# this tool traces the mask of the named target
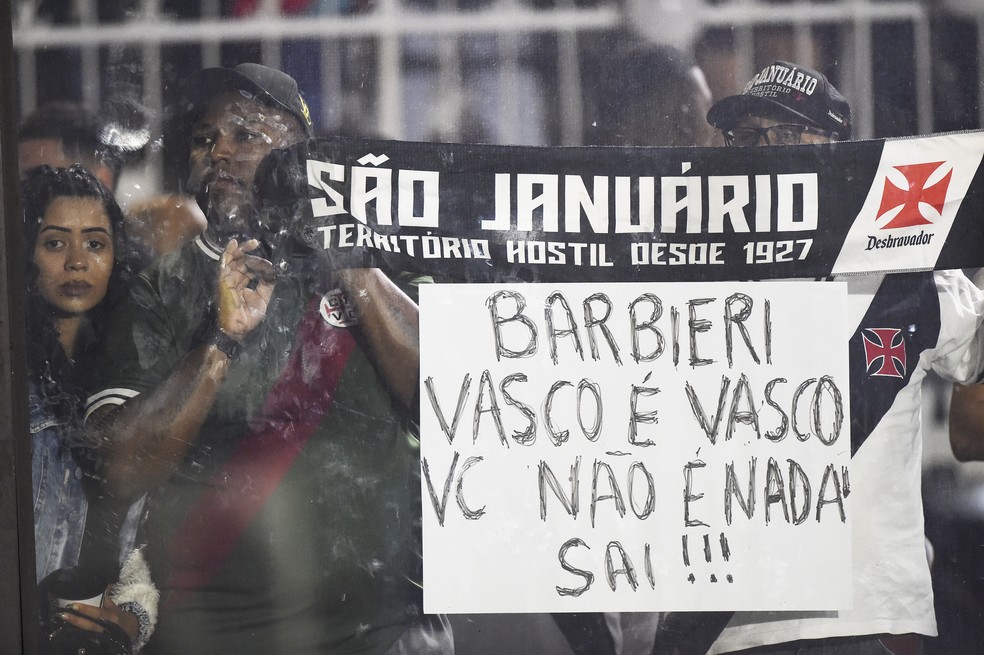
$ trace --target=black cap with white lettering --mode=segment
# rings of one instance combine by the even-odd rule
[[[734,127],[743,117],[758,114],[775,114],[777,110],[782,114],[805,121],[810,125],[834,134],[836,140],[848,140],[852,137],[851,108],[844,96],[819,72],[784,61],[776,61],[751,79],[741,94],[724,98],[712,106],[707,115],[708,122],[716,128],[727,129]]]

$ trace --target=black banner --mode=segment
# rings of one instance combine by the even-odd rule
[[[279,239],[323,253],[334,266],[375,265],[430,274],[442,282],[518,281],[708,281],[783,278],[821,278],[829,275],[972,267],[984,264],[984,186],[979,168],[984,150],[984,131],[906,139],[763,148],[548,148],[416,143],[319,138],[274,154],[257,175],[262,222]]]

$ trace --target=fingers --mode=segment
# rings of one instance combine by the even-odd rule
[[[259,242],[255,239],[250,239],[241,245],[233,238],[226,246],[221,258],[221,266],[225,275],[232,274],[242,276],[239,282],[247,284],[252,281],[271,284],[275,282],[276,270],[270,261],[261,257],[247,254],[259,247]]]
[[[230,239],[225,248],[223,254],[229,254],[232,256],[239,256],[243,254],[251,252],[259,247],[259,241],[256,239],[250,239],[240,244],[237,239]]]
[[[64,612],[59,614],[60,619],[77,628],[93,632],[106,632],[105,628],[94,620],[98,619],[115,624],[122,628],[132,642],[136,640],[139,634],[140,624],[139,618],[133,613],[121,611],[107,596],[106,601],[106,606],[102,608],[83,604],[73,604],[68,607],[85,616],[80,616],[71,612]]]
[[[250,277],[260,283],[271,284],[275,283],[276,273],[275,268],[269,260],[257,256],[247,255],[241,260],[244,265]]]
[[[259,245],[259,241],[255,239],[249,239],[241,244],[240,249],[244,252],[250,252],[256,249]]]
[[[251,239],[240,245],[236,240],[230,240],[221,257],[217,293],[218,326],[225,334],[238,341],[242,341],[263,319],[276,282],[276,270],[271,262],[261,257],[249,254],[259,246],[259,241]]]
[[[240,245],[236,239],[231,239],[226,245],[223,251],[220,261],[220,265],[223,270],[232,268],[234,264],[242,259],[246,253],[254,249],[256,244],[247,250],[243,249],[256,242],[254,240],[248,241]]]
[[[65,622],[84,630],[96,632],[105,632],[104,628],[94,621],[91,621],[83,617],[88,617],[94,619],[101,619],[117,623],[119,622],[119,612],[113,604],[112,608],[102,608],[95,606],[78,603],[73,603],[67,607],[84,616],[69,612],[64,612],[59,615]]]

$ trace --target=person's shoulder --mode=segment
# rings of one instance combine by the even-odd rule
[[[975,304],[980,304],[984,293],[962,270],[942,270],[931,272],[932,279],[941,304],[951,303],[960,306],[970,303]]]
[[[165,299],[172,298],[180,299],[194,295],[193,289],[207,289],[215,275],[215,271],[221,252],[198,235],[180,248],[157,259],[140,272],[134,279],[133,290],[148,289]]]
[[[976,287],[973,281],[961,270],[942,270],[933,272],[934,279],[938,286],[961,288],[970,287]]]
[[[941,310],[946,310],[948,306],[953,308],[951,312],[973,317],[984,311],[984,290],[961,270],[934,271],[934,281],[940,300]]]
[[[137,246],[140,252],[152,262],[167,254],[178,250],[203,231],[207,226],[206,218],[193,198],[171,194],[152,196],[129,206],[126,215],[128,236]]]
[[[220,259],[222,251],[199,235],[179,248],[158,258],[142,271],[140,275],[148,279],[158,279],[171,277],[193,271],[214,271]]]

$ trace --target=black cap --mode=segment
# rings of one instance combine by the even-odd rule
[[[742,117],[758,113],[780,111],[803,120],[810,125],[835,134],[838,140],[850,139],[852,134],[850,105],[841,93],[819,72],[784,61],[776,61],[764,69],[747,84],[741,94],[724,98],[712,106],[707,115],[708,122],[717,129],[733,128]]]
[[[308,136],[313,136],[313,128],[309,108],[300,93],[296,81],[290,76],[278,70],[254,63],[242,63],[232,69],[219,67],[202,69],[190,78],[185,90],[183,107],[187,115],[202,109],[206,102],[217,95],[230,91],[244,91],[250,94],[258,101],[276,108],[286,110],[298,120]]]

